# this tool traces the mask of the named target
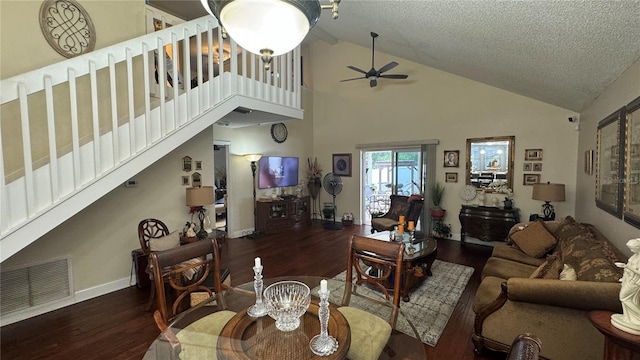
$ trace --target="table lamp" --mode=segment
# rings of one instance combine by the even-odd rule
[[[253,195],[254,217],[254,232],[247,237],[252,238],[256,238],[259,236],[259,232],[257,230],[257,218],[256,195],[256,173],[257,167],[256,163],[259,161],[262,156],[261,154],[247,154],[243,157],[251,163],[251,167],[253,179]]]
[[[198,211],[198,217],[200,224],[200,229],[196,235],[199,239],[203,239],[207,238],[208,234],[204,228],[205,210],[203,206],[213,204],[215,201],[214,190],[212,186],[203,186],[199,187],[186,188],[186,205],[191,207],[191,213]]]
[[[555,214],[553,206],[549,203],[552,201],[565,201],[565,184],[554,184],[547,182],[546,184],[542,183],[536,184],[533,185],[532,199],[537,200],[546,201],[542,206],[545,221],[555,219]]]

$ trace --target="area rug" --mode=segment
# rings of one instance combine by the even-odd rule
[[[433,276],[428,276],[421,285],[410,293],[410,302],[400,301],[400,308],[403,313],[412,323],[416,329],[422,342],[431,346],[436,345],[446,325],[474,270],[473,268],[466,266],[438,260],[436,259],[432,266]],[[330,300],[335,303],[340,303],[342,294],[332,291]],[[399,325],[396,329],[414,337],[414,332]],[[336,275],[334,279],[345,281],[346,271]],[[334,295],[339,297],[334,299]]]

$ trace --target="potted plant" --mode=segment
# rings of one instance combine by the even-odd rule
[[[438,221],[443,219],[446,213],[446,210],[442,209],[440,205],[443,199],[444,194],[445,190],[445,187],[437,182],[435,182],[430,189],[431,194],[431,198],[433,206],[431,209],[431,216],[434,220]]]
[[[434,237],[443,239],[451,236],[451,226],[450,224],[446,224],[441,221],[435,221],[433,225],[433,231],[432,233]]]
[[[313,162],[308,158],[308,167],[307,178],[308,182],[307,184],[311,197],[315,200],[319,193],[320,189],[322,185],[321,178],[321,169],[317,161],[316,157]]]

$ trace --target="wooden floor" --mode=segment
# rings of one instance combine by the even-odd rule
[[[159,333],[152,318],[152,313],[144,310],[149,291],[131,287],[17,323],[0,328],[1,347],[0,356],[5,359],[141,359],[149,346]],[[299,274],[332,277],[345,269],[346,261],[347,240],[351,234],[369,234],[369,227],[356,225],[340,230],[325,230],[317,222],[309,228],[255,239],[242,238],[228,240],[222,247],[222,266],[230,269],[233,285],[253,281],[253,258],[260,255],[264,268],[264,277],[270,277]],[[428,359],[505,359],[504,354],[490,353],[483,357],[474,356],[471,338],[473,322],[472,300],[480,281],[480,272],[491,252],[491,247],[469,244],[462,245],[459,241],[440,240],[438,246],[438,259],[474,267],[475,271],[459,301],[436,347],[425,346]]]

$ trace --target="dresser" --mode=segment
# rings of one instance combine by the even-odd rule
[[[461,224],[461,241],[465,242],[465,236],[470,236],[485,241],[506,241],[510,230],[512,226],[519,222],[519,210],[516,208],[507,209],[495,207],[490,207],[474,205],[462,205],[459,216]]]

